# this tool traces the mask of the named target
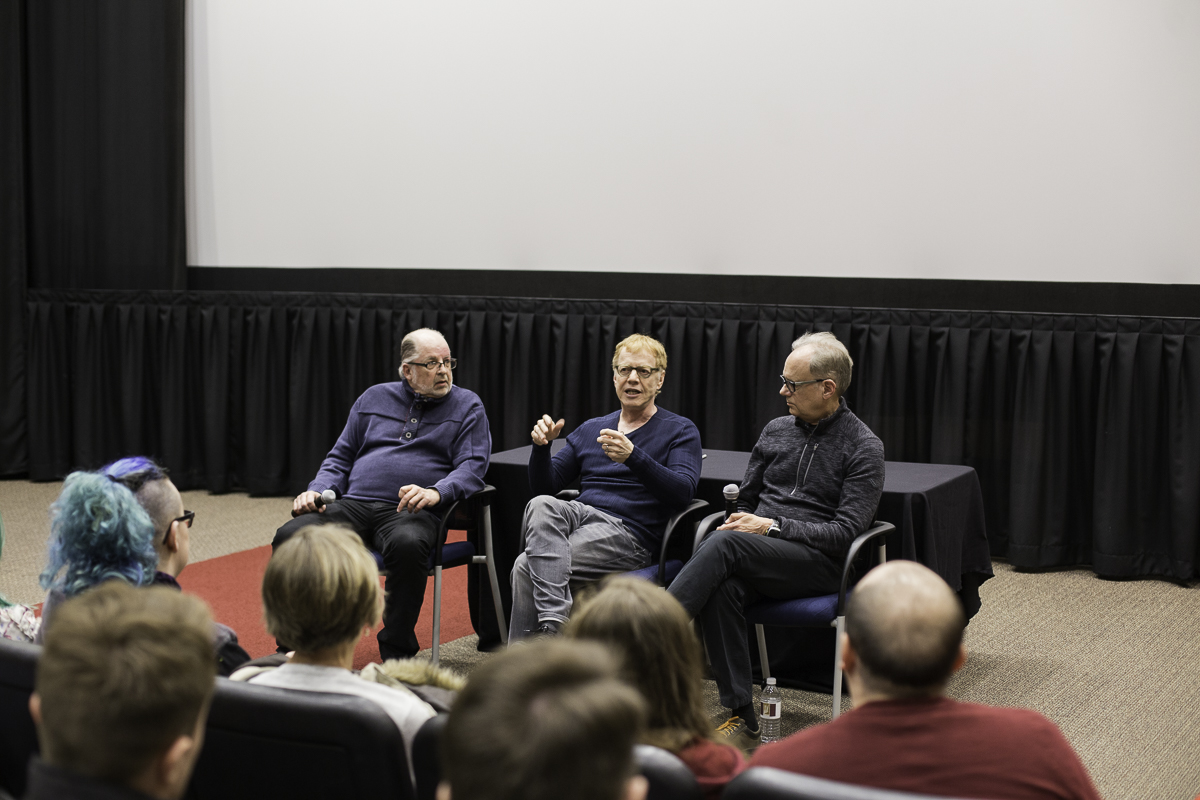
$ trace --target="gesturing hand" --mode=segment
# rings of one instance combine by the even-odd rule
[[[733,530],[761,535],[765,535],[769,530],[772,523],[771,519],[758,516],[745,512],[736,512],[730,516],[724,524],[718,526],[717,530]]]
[[[407,485],[400,488],[399,493],[400,500],[397,508],[397,512],[409,511],[415,513],[425,508],[432,508],[440,502],[440,493],[434,488],[425,488],[415,485]]]
[[[556,422],[548,415],[544,415],[536,422],[531,434],[531,439],[535,445],[545,445],[557,438],[563,428],[565,423],[565,419],[560,419]]]
[[[616,430],[610,429],[602,429],[597,440],[606,455],[613,461],[617,463],[624,463],[633,452],[634,446],[628,437]]]

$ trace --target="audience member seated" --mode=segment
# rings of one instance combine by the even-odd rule
[[[453,372],[456,362],[442,333],[420,328],[407,334],[400,343],[400,380],[370,387],[355,401],[343,432],[307,489],[293,500],[293,519],[278,529],[272,546],[278,547],[301,527],[335,521],[355,531],[368,546],[381,554],[387,578],[383,628],[378,634],[379,651],[384,659],[409,658],[420,650],[414,629],[424,600],[430,552],[435,545],[443,502],[448,504],[482,491],[491,451],[490,429],[482,402],[474,392],[454,385]],[[327,489],[338,495],[336,501],[320,507],[318,501]],[[295,648],[295,642],[280,641],[280,652]]]
[[[517,557],[511,576],[513,603],[509,642],[533,635],[554,635],[570,616],[573,586],[598,580],[606,574],[639,569],[649,565],[659,550],[668,519],[692,502],[700,474],[702,455],[698,428],[689,420],[656,406],[656,397],[663,387],[668,358],[660,341],[637,333],[617,344],[612,361],[614,387],[622,409],[585,422],[566,437],[566,445],[551,457],[551,442],[559,436],[566,422],[543,415],[531,432],[533,446],[528,467],[530,485],[535,496],[526,507],[521,533],[522,553]],[[578,480],[582,489],[577,500],[563,501],[553,496]]]
[[[583,601],[564,631],[569,638],[598,641],[622,655],[622,675],[625,681],[639,690],[647,703],[649,715],[647,730],[640,741],[674,752],[694,773],[707,798],[716,800],[727,782],[746,767],[744,757],[738,748],[713,740],[714,733],[702,698],[703,662],[701,647],[683,608],[674,598],[651,582],[616,576],[604,580],[598,593]]]
[[[618,663],[609,650],[595,643],[554,640],[543,640],[498,654],[477,668],[457,699],[443,734],[441,752],[443,782],[438,787],[438,800],[645,800],[647,781],[637,773],[632,749],[644,729],[645,705],[641,695],[618,679]]]
[[[277,548],[267,565],[262,582],[262,598],[267,630],[279,640],[294,643],[295,653],[287,663],[249,678],[251,683],[288,689],[347,694],[368,698],[382,706],[402,732],[411,769],[411,742],[420,726],[436,711],[408,689],[365,680],[352,672],[355,647],[380,620],[384,602],[376,561],[353,530],[337,525],[303,527]]]
[[[150,585],[154,579],[158,557],[153,545],[154,529],[149,516],[128,488],[99,473],[74,471],[67,478],[60,496],[51,506],[51,527],[47,565],[40,577],[40,584],[47,592],[38,639],[40,644],[60,603],[112,578],[137,587]]]
[[[967,659],[962,640],[966,621],[958,599],[948,585],[932,571],[916,562],[896,561],[875,568],[862,579],[849,600],[843,646],[843,667],[856,707],[831,723],[815,726],[759,750],[750,765],[774,767],[826,779],[906,792],[999,800],[1075,799],[1098,800],[1099,796],[1079,758],[1056,726],[1036,711],[963,703],[943,696],[948,679]]]
[[[878,437],[851,412],[842,396],[850,384],[853,362],[845,346],[830,332],[815,332],[796,339],[785,362],[780,391],[789,413],[767,423],[752,452],[738,498],[738,510],[703,541],[668,589],[690,615],[700,621],[721,703],[731,710],[731,716],[719,729],[721,735],[747,749],[755,748],[760,736],[752,699],[753,686],[744,608],[760,597],[784,600],[838,592],[845,558],[853,539],[872,524],[884,483],[884,449]]]
[[[157,798],[171,800],[182,796],[200,749],[215,674],[211,646],[211,619],[202,600],[157,587],[137,591],[122,581],[110,581],[60,605],[45,638],[29,709],[38,729],[41,755],[30,762],[26,800],[76,800]]]
[[[195,519],[195,513],[184,509],[181,495],[163,467],[147,457],[135,456],[121,459],[102,468],[101,473],[129,489],[149,516],[153,527],[153,545],[158,559],[152,583],[181,591],[177,577],[188,564],[190,556],[190,532]],[[249,660],[249,656],[239,644],[236,633],[226,625],[214,622],[213,629],[219,675],[228,676],[238,667]]]
[[[40,624],[40,620],[33,609],[28,606],[11,602],[0,593],[0,637],[16,641],[31,642],[35,640]],[[4,536],[3,521],[0,517],[0,558],[3,554]]]

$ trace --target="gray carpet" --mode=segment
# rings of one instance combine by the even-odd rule
[[[1164,581],[1104,581],[1084,570],[1022,575],[1001,562],[996,564],[996,577],[981,588],[983,608],[968,628],[969,661],[950,686],[950,695],[962,700],[1034,708],[1055,720],[1085,762],[1101,794],[1110,800],[1138,799],[1193,800],[1200,790],[1200,586],[1181,587]],[[39,602],[37,575],[43,564],[48,526],[47,509],[62,485],[0,480],[0,509],[8,535],[0,568],[0,590],[13,600]],[[193,558],[197,561],[268,544],[275,528],[289,517],[290,499],[187,492],[184,506],[199,513],[192,537]],[[830,696],[784,689],[784,733],[830,719]],[[443,645],[442,664],[466,674],[487,655],[476,652],[474,636]],[[712,683],[708,685],[709,712],[714,719],[723,718]]]

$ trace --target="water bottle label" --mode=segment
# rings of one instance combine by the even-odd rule
[[[760,718],[766,720],[777,720],[781,718],[781,702],[778,700],[763,700],[760,704]]]

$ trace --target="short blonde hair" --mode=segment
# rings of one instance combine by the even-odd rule
[[[269,633],[301,652],[319,651],[358,638],[364,626],[374,627],[380,620],[382,595],[377,564],[357,534],[340,524],[303,527],[279,547],[269,561],[261,584],[265,623]]]
[[[615,347],[612,360],[612,368],[616,368],[618,364],[618,359],[622,349],[627,350],[631,353],[648,353],[654,357],[656,368],[666,371],[667,365],[667,355],[664,347],[658,340],[646,335],[635,333],[620,341]]]
[[[839,399],[850,386],[852,374],[853,361],[845,345],[831,332],[807,332],[792,343],[792,351],[807,347],[811,349],[809,364],[809,371],[815,379],[834,379]]]

